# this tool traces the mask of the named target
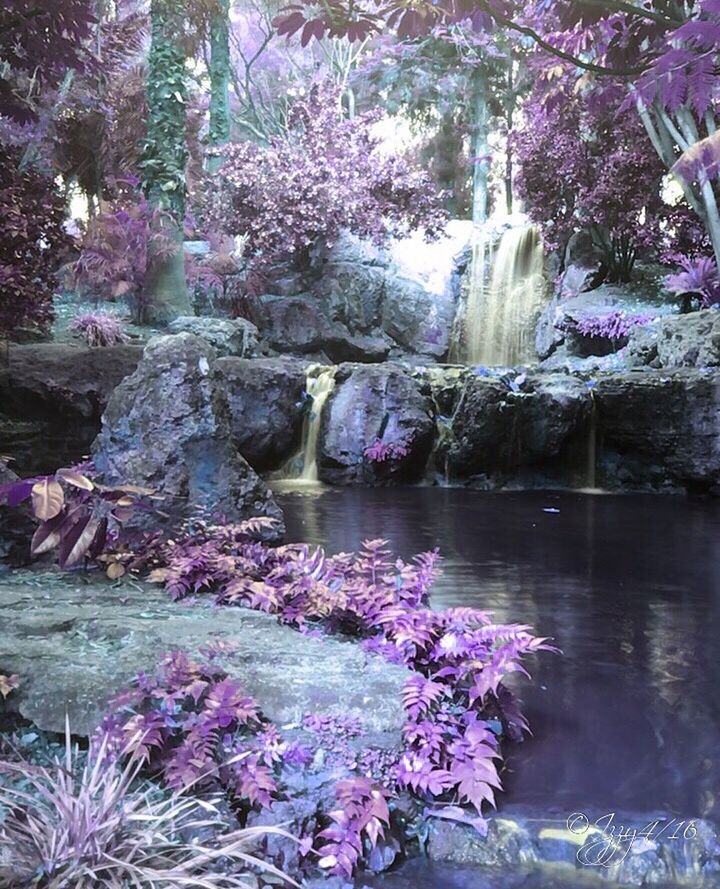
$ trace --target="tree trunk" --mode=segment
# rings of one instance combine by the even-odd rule
[[[488,183],[490,163],[490,153],[488,141],[489,133],[489,118],[487,73],[483,66],[479,65],[475,69],[473,77],[472,130],[473,183],[472,194],[472,220],[475,225],[482,225],[488,219]]]
[[[210,57],[209,70],[211,86],[210,101],[209,142],[212,147],[222,146],[230,140],[230,109],[229,98],[230,72],[229,23],[229,0],[217,0],[217,9],[212,16],[210,27]],[[208,170],[212,173],[221,166],[224,158],[220,155],[211,155],[208,161]]]
[[[186,11],[185,0],[151,0],[152,39],[148,62],[147,87],[148,125],[142,165],[145,192],[153,215],[152,226],[156,235],[148,250],[148,268],[143,295],[143,321],[164,325],[180,315],[193,314],[185,278],[182,243],[185,206],[185,171],[187,156],[185,133],[186,117],[185,53],[182,45]]]

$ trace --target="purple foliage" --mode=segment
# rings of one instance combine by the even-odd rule
[[[222,789],[244,805],[269,807],[277,790],[277,767],[284,755],[285,747],[276,729],[263,718],[254,700],[213,661],[195,659],[178,650],[167,655],[153,675],[139,674],[131,687],[115,697],[96,738],[109,737],[113,750],[122,750],[141,760],[148,771],[159,774],[171,789],[180,790],[196,785]]]
[[[251,142],[236,143],[223,148],[224,165],[208,184],[206,220],[210,228],[247,237],[246,256],[259,267],[280,259],[304,260],[315,243],[333,244],[343,228],[381,242],[388,236],[424,227],[430,237],[441,232],[447,218],[429,176],[400,157],[381,153],[371,129],[376,115],[365,114],[349,119],[342,117],[336,90],[324,85],[313,86],[308,96],[292,104],[287,135],[273,139],[267,148]]]
[[[368,461],[375,463],[382,463],[389,461],[399,460],[408,455],[412,439],[411,437],[393,442],[388,442],[379,438],[371,445],[364,449],[363,454]]]
[[[274,550],[252,540],[248,527],[200,525],[188,536],[164,547],[159,558],[166,565],[154,574],[175,598],[205,590],[212,593],[220,604],[238,604],[276,614],[280,620],[299,628],[316,626],[366,639],[364,647],[412,670],[402,696],[409,719],[404,731],[404,751],[399,762],[380,762],[370,753],[354,754],[349,743],[360,729],[356,721],[326,714],[307,716],[304,725],[334,754],[376,780],[383,775],[386,791],[408,788],[428,802],[471,805],[479,817],[484,803],[492,803],[500,784],[498,735],[518,738],[528,729],[516,698],[504,682],[509,674],[525,671],[522,663],[526,656],[542,650],[552,650],[546,639],[535,637],[527,626],[494,624],[490,615],[475,609],[430,610],[427,606],[427,592],[437,570],[438,552],[421,554],[409,563],[393,559],[384,540],[367,541],[360,552],[327,557],[322,550],[303,545],[287,545]],[[326,868],[345,875],[373,837],[368,835],[368,812],[379,803],[366,784],[357,788],[360,798],[331,816],[334,824],[323,834]]]
[[[100,347],[111,346],[128,342],[130,337],[125,333],[123,320],[116,315],[100,311],[93,311],[76,315],[69,324],[69,329],[81,336],[89,347]]]
[[[657,316],[652,313],[629,314],[623,310],[615,310],[607,313],[595,315],[586,315],[579,318],[572,324],[574,330],[582,336],[608,339],[615,342],[624,340],[635,327],[643,326],[654,320]]]
[[[674,258],[683,270],[665,278],[664,282],[667,289],[676,294],[681,295],[693,294],[698,297],[702,305],[707,306],[720,303],[720,275],[715,261],[707,257],[697,257],[693,258],[681,255]]]

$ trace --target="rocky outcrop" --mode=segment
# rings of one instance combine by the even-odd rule
[[[570,266],[558,283],[556,292],[541,315],[536,330],[536,349],[545,369],[557,369],[565,367],[571,370],[583,369],[579,362],[592,356],[604,357],[615,353],[627,344],[627,339],[615,340],[600,336],[584,336],[576,331],[577,322],[584,319],[597,318],[621,311],[629,318],[639,318],[644,321],[673,314],[677,310],[674,301],[662,291],[661,272],[653,267],[642,270],[631,284],[593,287],[592,270],[585,266]]]
[[[54,471],[60,466],[78,462],[87,454],[100,427],[100,418],[112,392],[122,379],[133,372],[142,354],[142,346],[122,345],[92,349],[77,345],[54,343],[42,343],[30,345],[12,345],[8,351],[7,363],[0,363],[0,453],[14,457],[17,471],[23,476]]]
[[[299,722],[304,714],[322,712],[359,717],[366,731],[397,742],[405,718],[400,693],[408,671],[365,653],[355,644],[329,638],[313,639],[279,623],[275,617],[243,608],[214,608],[211,603],[173,603],[156,585],[124,585],[120,591],[102,578],[91,579],[51,570],[43,572],[20,571],[0,576],[0,608],[5,618],[0,625],[0,672],[20,676],[20,687],[7,702],[43,730],[64,732],[66,709],[74,735],[88,735],[95,728],[110,697],[126,685],[139,671],[153,669],[166,651],[181,649],[193,652],[211,642],[235,642],[236,649],[222,664],[259,703],[264,713],[280,726]]]
[[[557,459],[573,438],[585,428],[590,412],[590,396],[585,382],[564,374],[531,377],[518,383],[503,378],[483,377],[470,374],[466,376],[458,391],[447,434],[441,441],[436,456],[438,464],[452,478],[486,477],[491,482],[500,483],[520,467],[547,463]]]
[[[333,484],[382,484],[394,481],[412,481],[421,477],[432,446],[434,428],[432,404],[429,387],[399,367],[390,363],[383,365],[342,365],[336,375],[336,386],[323,411],[318,454],[318,472],[321,480]],[[381,441],[396,450],[384,460],[371,460],[365,454],[365,450]]]
[[[106,482],[137,484],[153,488],[167,498],[164,510],[179,511],[200,507],[210,512],[222,514],[230,521],[260,515],[281,519],[281,514],[267,487],[238,452],[232,441],[229,411],[219,375],[212,365],[216,358],[214,350],[201,338],[185,333],[174,336],[159,336],[150,341],[135,372],[114,391],[102,419],[102,429],[92,448],[96,466]]]
[[[234,356],[242,358],[254,357],[257,353],[258,347],[258,329],[251,321],[243,318],[229,319],[208,317],[182,316],[169,323],[168,330],[171,334],[186,332],[199,337],[210,344],[218,356]]]
[[[256,471],[262,472],[277,468],[295,452],[299,445],[303,420],[306,362],[284,357],[259,359],[221,358],[213,365],[226,396],[230,412],[230,427],[234,443],[242,455]]]
[[[601,451],[601,471],[607,484],[616,487],[656,490],[700,490],[720,492],[720,370],[688,370],[669,371],[650,370],[599,377],[594,393],[597,410],[598,441]]]
[[[632,333],[629,339],[627,353],[627,364],[631,367],[649,366],[654,368],[705,367],[720,367],[720,310],[708,309],[692,313],[665,317],[654,323],[638,329]]]
[[[254,302],[255,318],[267,348],[273,352],[307,356],[324,363],[350,361],[371,363],[401,357],[434,362],[447,356],[460,287],[460,274],[466,255],[472,227],[470,223],[453,220],[442,238],[427,243],[422,234],[391,242],[384,250],[344,233],[331,248],[313,251],[311,267],[302,275],[299,290],[297,275],[270,278],[271,291]],[[285,278],[292,279],[292,287],[284,287]]]
[[[142,346],[120,345],[101,348],[92,348],[67,344],[41,343],[21,346],[14,345],[8,350],[7,366],[0,365],[0,406],[3,413],[27,419],[97,422],[116,386],[135,369],[142,355]]]

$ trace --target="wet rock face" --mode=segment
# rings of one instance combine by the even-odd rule
[[[422,476],[432,445],[434,431],[433,408],[428,387],[394,364],[368,366],[343,364],[337,372],[335,389],[323,411],[318,458],[319,479],[331,484],[351,485],[362,484],[382,484],[394,481],[413,481]],[[379,441],[392,445],[401,445],[408,452],[383,461],[372,461],[363,454],[365,450]]]
[[[629,338],[627,364],[631,367],[649,366],[654,368],[705,367],[720,367],[720,311],[714,308],[687,314],[667,317],[633,332]]]
[[[5,618],[0,627],[0,672],[18,674],[22,684],[9,703],[41,729],[63,733],[67,707],[73,734],[87,735],[94,730],[110,697],[129,682],[140,670],[152,670],[167,650],[193,650],[212,641],[232,641],[239,647],[222,665],[257,700],[265,715],[280,726],[299,722],[305,713],[325,712],[357,717],[379,743],[397,744],[405,718],[400,693],[409,672],[363,652],[356,644],[327,638],[313,639],[279,623],[272,616],[242,608],[215,609],[211,603],[175,604],[156,586],[116,588],[102,578],[91,578],[53,570],[44,572],[22,571],[0,575],[0,609]]]
[[[173,334],[186,332],[197,336],[209,343],[215,351],[218,356],[235,356],[243,358],[253,357],[257,354],[258,346],[258,329],[251,321],[243,318],[233,319],[227,319],[207,317],[181,316],[170,323],[168,327],[169,332]]]
[[[582,381],[563,374],[532,377],[524,383],[520,391],[512,391],[504,380],[468,375],[459,391],[449,433],[439,449],[438,462],[447,468],[451,476],[463,478],[479,475],[493,476],[511,472],[519,467],[551,461],[560,455],[564,447],[587,423],[590,412],[590,397],[586,386]]]
[[[0,365],[0,404],[4,413],[11,414],[27,419],[98,420],[112,392],[119,383],[136,368],[142,354],[142,346],[119,345],[93,349],[78,345],[43,343],[23,346],[12,345],[9,350],[7,367]]]
[[[100,418],[112,392],[122,379],[133,372],[142,355],[142,346],[122,345],[92,349],[80,345],[42,343],[30,345],[11,345],[6,362],[0,362],[0,451],[15,458],[14,465],[21,476],[54,471],[60,466],[79,461],[87,453],[100,427]]]
[[[153,488],[167,497],[166,509],[184,511],[200,506],[231,521],[261,515],[281,519],[281,514],[267,487],[238,452],[232,441],[229,410],[218,373],[212,366],[216,358],[214,350],[204,341],[190,334],[156,337],[148,343],[138,368],[113,393],[102,419],[102,429],[93,446],[95,466],[107,482],[137,484]]]
[[[292,358],[241,359],[237,358],[221,358],[213,365],[221,387],[226,395],[230,412],[230,429],[234,443],[242,455],[256,471],[261,472],[279,468],[299,447],[303,419],[306,363]]]
[[[688,369],[671,372],[657,371],[638,371],[600,377],[595,391],[599,440],[602,450],[603,469],[607,482],[615,486],[630,488],[707,490],[718,492],[720,484],[720,370],[701,371]]]

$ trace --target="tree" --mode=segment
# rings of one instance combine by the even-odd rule
[[[185,276],[182,245],[185,208],[185,168],[188,156],[185,138],[186,124],[187,92],[185,73],[185,53],[183,41],[187,12],[185,0],[151,0],[151,45],[148,63],[146,95],[148,114],[147,133],[142,160],[143,186],[157,227],[158,241],[171,242],[176,248],[169,253],[165,250],[150,255],[144,293],[144,319],[153,323],[166,323],[178,316],[192,312]]]
[[[337,89],[319,84],[292,106],[287,134],[273,139],[268,147],[249,142],[231,144],[223,151],[227,158],[216,174],[208,179],[207,220],[209,227],[247,238],[246,254],[256,269],[264,269],[278,260],[291,260],[301,266],[308,262],[310,249],[320,241],[330,245],[344,228],[381,242],[388,236],[423,227],[430,236],[440,233],[447,219],[428,175],[410,165],[404,158],[383,154],[371,129],[376,116],[369,114],[346,118],[339,107]]]
[[[86,47],[93,33],[95,0],[55,0],[51,3],[38,3],[33,0],[4,0],[0,9],[0,59],[3,63],[0,78],[0,115],[20,121],[33,120],[36,113],[36,102],[43,89],[56,86],[72,71],[85,69],[92,61]]]
[[[520,171],[517,182],[520,197],[525,201],[529,216],[542,227],[546,246],[563,251],[573,232],[582,228],[589,231],[603,259],[603,273],[610,282],[626,282],[630,279],[639,247],[657,247],[662,240],[661,223],[668,210],[661,197],[662,180],[665,171],[633,109],[622,107],[623,89],[612,81],[578,90],[574,77],[565,76],[563,85],[556,85],[551,97],[544,94],[542,68],[535,65],[535,88],[523,107],[525,122],[514,137]]]

